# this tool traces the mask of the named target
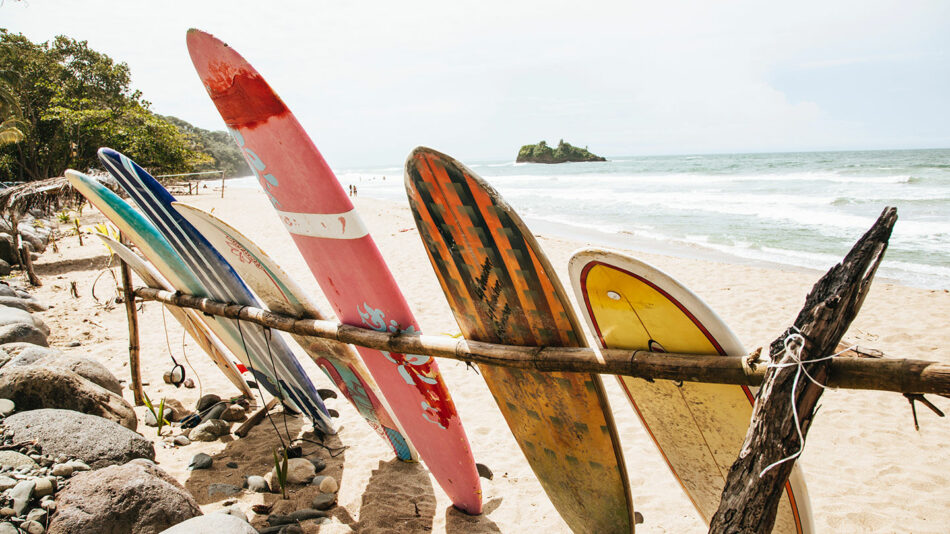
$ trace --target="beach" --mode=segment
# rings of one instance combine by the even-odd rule
[[[455,402],[477,462],[493,471],[493,480],[481,479],[485,513],[475,518],[458,512],[421,464],[402,464],[343,397],[328,401],[328,407],[339,410],[338,434],[327,443],[337,454],[304,442],[304,452],[327,460],[326,474],[339,480],[338,506],[331,510],[332,524],[304,523],[306,532],[465,532],[568,531],[527,464],[480,375],[459,361],[439,360],[439,366]],[[799,462],[806,476],[817,532],[944,532],[950,513],[950,477],[942,447],[950,438],[950,424],[919,405],[920,432],[915,431],[908,401],[899,394],[856,391],[826,391]],[[86,235],[82,247],[64,224],[58,252],[47,251],[35,264],[44,285],[34,295],[54,307],[41,314],[52,330],[50,345],[68,354],[95,357],[119,378],[128,381],[128,332],[124,306],[102,307],[115,290],[111,275],[98,276],[109,260],[109,253],[96,238]],[[768,344],[791,324],[821,271],[673,256],[628,249],[628,253],[659,268],[692,289],[728,323],[748,350]],[[153,428],[140,425],[139,431],[156,441],[156,463],[190,490],[207,514],[235,499],[258,528],[265,519],[250,512],[251,504],[272,503],[276,512],[306,507],[318,491],[310,486],[291,487],[289,502],[274,494],[208,495],[209,483],[241,484],[243,475],[263,475],[273,467],[272,450],[280,444],[275,432],[296,437],[309,426],[302,418],[277,415],[255,427],[247,437],[165,448]],[[950,292],[908,286],[877,281],[843,341],[881,350],[890,357],[950,361],[944,350],[950,338],[945,322],[950,315]],[[356,205],[426,334],[458,334],[458,329],[425,252],[408,207],[399,201],[357,198]],[[613,377],[604,377],[626,460],[635,509],[645,517],[637,532],[678,533],[706,531]],[[153,399],[174,398],[191,408],[202,392],[229,397],[239,394],[158,303],[147,302],[141,312],[141,364],[146,393]],[[330,308],[288,234],[260,189],[226,188],[224,198],[210,186],[180,200],[213,212],[262,246],[329,313]],[[567,286],[567,262],[576,249],[597,244],[540,234],[538,242]],[[178,389],[162,382],[162,374],[172,368],[168,349],[181,363],[183,350],[189,361],[188,376],[200,381],[201,389]],[[292,345],[317,388],[333,388],[330,382],[298,346]],[[214,457],[211,470],[187,471],[188,462],[199,451]],[[87,205],[81,222],[86,228],[105,219]],[[70,282],[77,284],[79,298],[70,297]],[[950,407],[946,399],[932,399],[939,408]],[[132,403],[132,392],[124,387],[124,398]],[[141,422],[147,409],[135,408]],[[856,229],[852,242],[864,232]]]

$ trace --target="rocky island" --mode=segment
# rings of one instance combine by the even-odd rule
[[[523,145],[519,151],[516,162],[543,163],[549,164],[571,162],[607,161],[606,159],[590,152],[586,148],[580,148],[564,142],[563,139],[559,141],[557,148],[551,148],[543,139],[540,143],[533,145]]]

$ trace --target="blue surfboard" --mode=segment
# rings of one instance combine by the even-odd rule
[[[147,172],[127,157],[112,149],[103,148],[98,151],[99,158],[145,215],[165,237],[200,283],[204,294],[193,294],[225,302],[256,307],[263,307],[230,265],[198,231],[171,206],[176,199]],[[315,427],[326,433],[334,433],[327,411],[313,384],[290,349],[281,337],[258,325],[243,323],[240,328],[252,372],[261,373],[273,380],[280,397],[288,399],[313,421]]]

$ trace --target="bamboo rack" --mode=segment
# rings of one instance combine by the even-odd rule
[[[134,292],[137,298],[201,311],[207,314],[241,320],[281,331],[392,352],[440,357],[466,362],[553,372],[583,372],[637,377],[642,378],[757,386],[761,384],[768,368],[767,361],[760,360],[757,352],[742,356],[703,355],[610,349],[598,350],[588,348],[530,347],[494,344],[443,336],[407,334],[389,334],[323,320],[297,319],[258,308],[233,304],[146,287],[138,287]],[[938,394],[950,395],[950,365],[924,360],[868,357],[853,352],[831,359],[827,386],[835,388],[886,391],[902,393]]]

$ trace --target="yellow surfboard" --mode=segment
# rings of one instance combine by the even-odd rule
[[[661,352],[743,355],[747,352],[725,323],[696,295],[667,275],[649,265],[617,252],[599,249],[586,249],[575,253],[570,262],[570,277],[582,312],[601,348],[644,349]],[[620,383],[638,416],[653,439],[670,469],[707,524],[718,507],[726,475],[738,455],[750,422],[756,390],[742,386],[619,377]],[[775,523],[774,533],[814,533],[807,490],[800,469],[796,464],[788,481]]]

